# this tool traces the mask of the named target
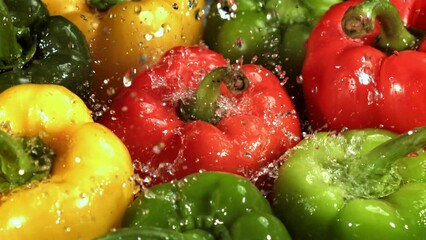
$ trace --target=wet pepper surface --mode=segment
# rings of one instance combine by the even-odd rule
[[[245,88],[239,93],[233,93],[221,82],[224,77],[213,70],[219,67],[234,68],[228,65],[222,55],[202,47],[176,47],[167,52],[155,67],[136,76],[131,86],[121,90],[113,100],[109,110],[99,121],[114,131],[124,141],[132,156],[137,170],[148,185],[180,178],[203,169],[232,172],[248,177],[256,170],[274,160],[299,141],[301,136],[299,119],[290,98],[275,76],[269,71],[258,65],[243,65],[234,70],[246,76]],[[205,102],[200,104],[188,103],[201,115],[214,109],[211,119],[200,120],[190,115],[190,119],[184,120],[179,112],[182,108],[182,102],[188,102],[195,97]],[[203,78],[211,82],[199,84]],[[213,95],[217,96],[216,100],[209,99]]]

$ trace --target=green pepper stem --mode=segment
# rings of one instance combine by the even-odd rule
[[[16,138],[3,131],[0,131],[0,193],[6,193],[14,188],[34,180],[39,180],[47,176],[50,172],[54,155],[52,151],[43,144],[39,138]]]
[[[17,34],[13,25],[11,15],[10,17],[9,11],[6,5],[3,0],[0,0],[0,18],[2,19],[2,23],[0,25],[0,70],[8,69],[22,55],[22,49],[19,43],[18,44]]]
[[[360,157],[359,159],[351,161],[352,164],[349,164],[348,179],[351,184],[352,188],[350,192],[353,196],[365,198],[377,198],[384,197],[393,192],[400,187],[401,179],[393,167],[393,165],[397,160],[417,151],[426,146],[426,126],[423,126],[395,137],[379,145]]]
[[[388,0],[366,0],[358,4],[349,8],[344,15],[342,22],[342,29],[350,38],[361,38],[374,31],[376,24],[376,18],[380,24],[380,34],[378,37],[377,47],[388,53],[410,49],[414,49],[418,47],[419,40],[406,29],[402,21],[398,11],[392,3]]]
[[[193,98],[186,102],[182,101],[180,102],[179,113],[181,118],[185,120],[201,120],[213,123],[217,121],[220,116],[217,116],[216,112],[218,107],[217,102],[220,95],[220,89],[223,82],[231,92],[235,94],[240,93],[249,87],[249,80],[238,68],[226,67],[219,67],[210,72],[201,82]]]
[[[364,166],[372,166],[367,168],[365,174],[374,175],[380,175],[389,172],[391,166],[396,160],[406,156],[411,153],[415,152],[426,146],[426,126],[423,126],[399,135],[396,137],[376,147],[369,152],[362,158]]]

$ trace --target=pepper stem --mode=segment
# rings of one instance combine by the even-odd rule
[[[212,123],[217,122],[220,117],[216,114],[217,108],[218,110],[217,102],[220,95],[220,89],[223,82],[231,92],[235,94],[238,94],[247,89],[249,85],[249,80],[239,69],[230,67],[219,67],[210,72],[201,82],[192,99],[185,102],[180,100],[179,113],[181,118],[188,121],[191,120],[201,120]]]
[[[359,161],[353,161],[353,164],[349,170],[350,178],[356,190],[354,190],[358,196],[362,196],[366,197],[371,196],[382,197],[387,195],[395,189],[399,187],[399,179],[393,171],[392,166],[395,161],[421,149],[426,146],[426,126],[423,126],[399,135],[396,137],[379,145],[360,158]]]
[[[380,24],[380,35],[378,36],[377,47],[388,53],[410,49],[416,49],[419,43],[419,39],[410,33],[405,27],[400,16],[398,11],[392,3],[388,0],[366,0],[358,4],[349,8],[344,15],[342,22],[342,29],[350,38],[361,38],[374,31],[376,24],[376,18]]]
[[[53,151],[44,144],[38,137],[28,138],[17,138],[12,136],[5,132],[0,130],[0,193],[6,193],[15,188],[31,181],[36,180],[40,180],[48,176],[49,173],[52,166],[52,161],[54,157]]]
[[[2,23],[0,25],[0,70],[9,69],[12,64],[13,66],[15,61],[21,56],[23,51],[19,43],[18,44],[17,34],[13,25],[11,15],[10,17],[9,11],[6,5],[3,0],[0,0],[0,18],[2,19]]]
[[[364,164],[368,166],[372,166],[369,170],[369,175],[374,175],[383,174],[389,171],[390,167],[396,160],[416,151],[426,146],[426,126],[423,126],[399,135],[396,137],[380,145],[373,149],[364,156]]]

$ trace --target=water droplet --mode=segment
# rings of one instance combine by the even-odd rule
[[[144,35],[145,39],[148,41],[150,41],[153,37],[154,36],[148,33]]]
[[[303,76],[302,75],[298,75],[296,78],[297,85],[298,84],[303,84]]]
[[[195,8],[198,4],[198,0],[188,0],[188,9],[191,10]]]
[[[159,154],[165,147],[165,143],[164,142],[160,142],[154,146],[153,149],[152,149],[155,154]]]
[[[253,64],[257,62],[258,60],[258,56],[256,55],[254,55],[251,60],[252,65]]]
[[[195,18],[197,21],[202,20],[205,14],[205,13],[204,9],[200,9],[202,10],[197,10],[195,13]]]
[[[136,69],[132,68],[128,70],[123,77],[122,80],[124,86],[127,87],[131,86],[132,83],[136,74]]]
[[[156,32],[154,34],[155,37],[162,37],[164,35],[165,29],[165,25],[163,25],[165,24],[161,25],[160,29]]]
[[[244,40],[240,37],[238,38],[237,38],[233,45],[233,46],[238,48],[242,48],[243,44],[244,44]]]
[[[232,0],[230,4],[228,1],[224,1],[224,3],[221,1],[219,1],[219,3],[217,5],[218,12],[221,18],[226,20],[230,20],[236,18],[237,4],[233,1]]]
[[[85,21],[87,21],[88,17],[87,19],[87,16],[86,16],[82,14],[81,13],[80,18],[83,19]]]
[[[137,14],[141,13],[142,9],[141,6],[137,5],[139,6],[135,6],[134,9],[134,13]]]

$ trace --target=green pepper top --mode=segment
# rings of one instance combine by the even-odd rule
[[[426,235],[426,177],[426,154],[424,150],[416,151],[426,146],[426,126],[398,136],[391,132],[378,129],[351,130],[340,134],[321,132],[308,137],[299,143],[295,149],[289,153],[286,160],[279,171],[279,176],[274,186],[274,212],[283,221],[293,239],[423,239]]]
[[[80,30],[73,24],[61,16],[49,16],[48,10],[41,0],[0,0],[0,15],[5,23],[0,26],[0,92],[14,85],[25,83],[51,83],[65,86],[85,100],[89,99],[90,95],[92,72],[91,60],[89,46]]]
[[[267,239],[285,240],[290,239],[284,226],[277,218],[272,215],[271,208],[268,202],[257,188],[248,180],[234,174],[217,172],[204,172],[194,174],[180,180],[155,186],[142,192],[142,195],[137,198],[127,211],[122,224],[123,228],[100,238],[104,240],[113,239],[136,239],[141,236],[145,239]]]

